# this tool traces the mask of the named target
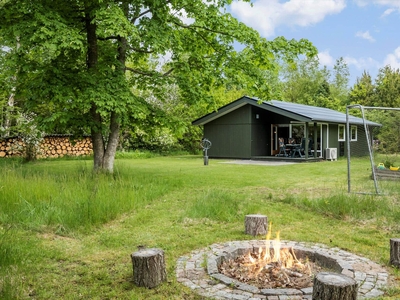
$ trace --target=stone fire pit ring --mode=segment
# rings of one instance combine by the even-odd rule
[[[243,283],[219,273],[218,266],[223,260],[233,258],[251,252],[257,252],[260,247],[265,248],[265,240],[252,240],[248,241],[235,241],[219,244],[215,244],[203,249],[194,251],[189,255],[178,258],[176,273],[178,281],[194,290],[199,295],[215,299],[255,300],[255,299],[278,300],[289,299],[293,300],[312,299],[312,288],[298,289],[281,288],[273,289],[260,289],[254,286]],[[378,297],[384,294],[381,289],[387,286],[389,276],[387,270],[378,264],[368,259],[337,248],[330,248],[324,245],[289,241],[281,241],[281,248],[292,248],[298,258],[307,257],[311,260],[338,273],[354,278],[358,284],[358,299],[366,299]]]

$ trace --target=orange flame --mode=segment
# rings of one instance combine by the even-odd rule
[[[289,269],[295,266],[305,271],[308,267],[309,272],[311,273],[310,267],[307,263],[307,266],[301,263],[297,258],[292,248],[291,251],[287,248],[281,249],[280,232],[278,231],[274,240],[271,240],[272,232],[272,222],[270,222],[265,242],[265,248],[260,247],[257,254],[253,253],[249,253],[248,258],[249,264],[244,264],[248,266],[253,266],[252,272],[255,276],[265,268],[267,269],[272,267],[271,263],[278,263],[281,268]]]

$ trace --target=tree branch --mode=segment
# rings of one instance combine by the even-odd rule
[[[148,76],[152,76],[156,75],[160,76],[165,77],[169,76],[174,70],[176,68],[172,68],[166,72],[162,74],[158,73],[159,72],[149,71],[145,71],[129,67],[125,66],[125,70],[127,70],[140,75]]]
[[[165,77],[169,75],[173,72],[175,68],[172,68],[166,72],[161,76],[164,76]]]
[[[134,47],[130,46],[132,47],[129,47],[130,49],[137,52],[146,53],[152,53],[155,51],[151,50],[142,49]]]
[[[117,36],[111,36],[107,37],[104,38],[102,37],[97,37],[98,40],[103,40],[101,41],[108,40],[118,40],[119,37]]]
[[[234,38],[236,38],[235,36],[222,31],[216,30],[202,26],[194,25],[193,24],[189,25],[185,25],[185,24],[174,21],[172,21],[174,24],[180,27],[188,29],[192,29],[192,30],[196,28],[199,29],[205,30],[206,31],[215,33]],[[198,33],[198,31],[195,32]]]
[[[143,11],[143,12],[136,16],[132,18],[131,24],[132,23],[133,25],[136,21],[136,20],[150,12],[151,12],[151,9],[150,9]]]

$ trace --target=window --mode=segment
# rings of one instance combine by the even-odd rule
[[[351,136],[351,141],[357,141],[357,126],[351,126],[351,132],[350,130]]]
[[[338,125],[338,140],[341,141],[345,141],[345,125]]]

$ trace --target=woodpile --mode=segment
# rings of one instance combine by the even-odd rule
[[[68,136],[45,136],[39,146],[39,158],[56,158],[66,156],[81,156],[88,155],[92,154],[93,150],[92,142],[90,137],[85,137],[78,139],[73,140]],[[22,156],[25,148],[25,144],[22,139],[23,138],[16,137],[0,140],[0,158],[9,157]]]
[[[0,140],[0,157],[21,156],[23,152],[23,149],[25,145],[22,140],[21,138],[10,138],[8,139]]]
[[[66,156],[75,156],[90,155],[92,152],[92,145],[91,138],[89,137],[77,140],[70,140],[69,137],[49,136],[44,138],[43,142],[40,145],[41,154],[39,155],[42,157],[49,157],[54,158]]]

